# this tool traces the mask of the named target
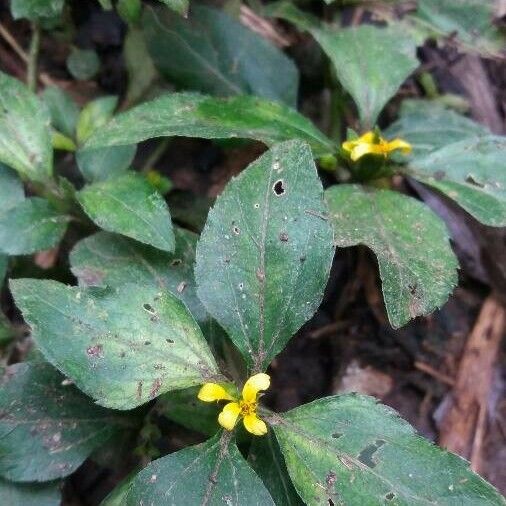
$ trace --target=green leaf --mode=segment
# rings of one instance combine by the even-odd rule
[[[60,241],[66,231],[69,217],[61,214],[51,206],[47,200],[37,197],[33,197],[25,200],[0,215],[0,252],[12,255],[18,255],[29,254],[56,246]]]
[[[114,96],[104,96],[89,102],[82,110],[78,120],[77,129],[77,139],[80,144],[84,143],[91,135],[94,132],[98,130],[97,134],[102,131],[102,127],[108,122],[113,115],[118,103],[118,97]]]
[[[100,504],[100,506],[124,506],[126,498],[130,488],[132,480],[135,476],[135,472],[132,472],[118,484]]]
[[[264,506],[275,505],[262,482],[244,460],[231,437],[231,433],[220,433],[203,444],[187,448],[164,457],[153,462],[140,472],[133,481],[124,506],[137,506],[141,503],[154,504],[158,506],[186,504],[193,505],[220,506],[226,504],[237,506],[242,505],[252,505]]]
[[[404,21],[409,25],[411,23],[416,35],[425,37],[451,38],[452,42],[462,45],[467,52],[477,52],[489,56],[501,57],[505,44],[504,35],[493,22],[496,7],[495,2],[485,2],[474,0],[446,0],[442,2],[438,0],[425,0],[418,2],[417,9],[408,15]]]
[[[11,11],[14,19],[26,18],[32,20],[44,17],[53,17],[60,14],[64,4],[64,0],[11,0]]]
[[[105,230],[122,234],[159,249],[171,252],[174,251],[175,241],[169,209],[163,198],[140,174],[131,173],[109,181],[100,182],[89,185],[75,195],[88,216],[99,226]]]
[[[141,0],[118,0],[116,7],[117,12],[124,21],[129,24],[137,24],[140,20],[142,13],[142,5]],[[125,43],[126,45],[126,38]]]
[[[323,200],[322,188],[308,145],[300,141],[289,141],[273,147],[228,184],[211,211],[197,247],[196,276],[199,297],[210,313],[226,331],[254,370],[264,370],[297,330],[314,314],[322,299],[334,253],[332,231],[327,216],[327,208]]]
[[[25,200],[25,197],[23,185],[21,181],[14,171],[0,162],[0,215]]]
[[[445,303],[457,282],[457,271],[458,263],[449,243],[448,231],[443,221],[424,204],[410,197],[388,190],[378,190],[357,185],[338,185],[328,189],[325,196],[329,206],[336,244],[341,247],[363,244],[372,249],[378,260],[386,308],[390,323],[395,329],[400,327],[416,316],[428,314]]]
[[[73,48],[66,62],[68,70],[73,77],[77,80],[89,80],[96,76],[100,69],[100,60],[96,52],[92,50]]]
[[[439,448],[415,433],[414,429],[391,409],[378,403],[374,398],[352,394],[325,398],[294,409],[282,415],[273,415],[271,420],[293,482],[298,492],[308,506],[328,504],[343,504],[354,506],[385,504],[412,506],[432,504],[453,505],[501,505],[506,503],[494,488],[470,470],[466,461]]]
[[[0,479],[0,504],[7,506],[61,506],[61,500],[60,483],[58,482],[39,484],[34,484],[14,483]]]
[[[292,483],[277,441],[271,430],[265,437],[258,437],[253,439],[248,456],[248,461],[254,470],[260,477],[267,488],[277,506],[303,506],[303,503],[296,491]]]
[[[118,146],[105,148],[78,150],[76,154],[76,161],[80,171],[88,182],[97,182],[104,181],[116,178],[124,173],[130,167],[136,153],[137,148],[136,143],[132,145]]]
[[[399,88],[411,73],[418,67],[419,63],[416,57],[416,43],[401,30],[395,27],[380,28],[370,25],[362,25],[358,27],[335,30],[330,28],[318,29],[312,29],[311,32],[333,63],[335,71],[340,82],[353,98],[357,106],[362,123],[364,127],[372,127],[376,122],[378,115],[386,104],[395,94]]]
[[[143,31],[137,28],[131,27],[126,35],[123,50],[123,54],[128,75],[128,87],[125,100],[126,104],[133,104],[140,100],[154,82],[157,76],[157,72],[151,57],[148,51]]]
[[[160,1],[175,12],[185,17],[187,16],[189,8],[189,0],[160,0]]]
[[[152,138],[167,136],[175,136],[198,137],[211,139],[228,138],[239,138],[254,139],[269,145],[282,141],[297,138],[306,140],[311,146],[316,157],[336,150],[334,144],[307,119],[296,111],[281,104],[249,96],[243,96],[226,99],[221,99],[190,93],[173,93],[145,103],[117,116],[87,141],[86,148],[94,148],[137,143]]]
[[[499,227],[506,226],[506,173],[504,165],[506,149],[506,138],[490,135],[482,138],[471,138],[450,144],[424,156],[416,158],[410,162],[407,172],[415,178],[439,190],[455,201],[479,221],[487,225]]]
[[[46,87],[41,96],[48,108],[51,118],[51,122],[54,128],[60,132],[71,138],[75,138],[76,128],[79,115],[79,108],[71,96],[58,87],[54,86]]]
[[[129,283],[144,286],[152,286],[162,291],[168,290],[185,303],[198,322],[205,322],[208,318],[207,313],[197,296],[193,271],[194,267],[197,236],[191,232],[175,227],[176,250],[173,254],[154,249],[122,236],[104,232],[100,232],[80,241],[71,252],[70,259],[72,271],[82,285],[119,287]]]
[[[0,72],[0,161],[15,169],[21,174],[34,181],[43,182],[50,178],[53,168],[53,156],[50,131],[50,117],[46,106],[23,84],[16,79]]]
[[[196,90],[214,95],[227,96],[250,94],[296,106],[299,76],[296,65],[277,48],[268,41],[247,28],[223,11],[193,3],[190,17],[185,19],[167,9],[146,9],[143,21],[144,33],[149,51],[159,71],[172,82],[182,88]]]
[[[222,407],[217,403],[205,403],[197,399],[197,395],[201,386],[167,393],[159,397],[156,405],[157,413],[191,430],[210,436],[216,434],[220,429],[218,422],[218,417]]]
[[[399,119],[384,132],[388,138],[400,137],[412,144],[414,157],[420,157],[454,142],[465,139],[485,136],[490,134],[489,130],[484,126],[477,123],[468,118],[449,109],[440,103],[428,100],[403,100]]]
[[[131,409],[148,401],[165,392],[200,384],[218,376],[217,366],[197,324],[183,303],[168,292],[161,293],[153,288],[136,285],[125,285],[116,289],[101,289],[71,287],[49,280],[22,279],[11,281],[10,285],[16,302],[26,321],[32,328],[32,336],[46,358],[100,405],[117,409]]]
[[[6,369],[0,393],[0,412],[5,413],[0,419],[0,476],[15,481],[48,481],[67,476],[75,471],[94,450],[100,447],[115,434],[134,427],[133,421],[129,421],[125,416],[97,406],[74,387],[62,384],[64,378],[51,365],[41,362],[20,363]]]

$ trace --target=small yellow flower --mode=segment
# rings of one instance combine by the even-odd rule
[[[270,378],[268,374],[260,373],[249,378],[243,387],[241,399],[237,399],[227,392],[223,386],[215,383],[207,383],[203,385],[198,394],[198,397],[201,401],[208,402],[223,400],[233,401],[226,404],[219,415],[218,420],[219,424],[224,428],[229,431],[233,430],[239,417],[242,417],[245,428],[251,433],[258,436],[263,435],[267,433],[267,427],[264,421],[257,416],[258,396],[259,392],[269,389],[270,383]]]
[[[402,139],[397,138],[391,141],[386,140],[374,132],[371,131],[364,134],[359,138],[347,141],[342,144],[342,148],[349,153],[352,161],[356,161],[365,155],[369,154],[382,155],[386,158],[392,152],[396,150],[400,150],[405,154],[409,154],[412,149],[411,145]]]

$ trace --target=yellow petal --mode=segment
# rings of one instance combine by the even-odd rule
[[[211,402],[221,400],[235,400],[225,389],[224,387],[218,384],[214,383],[205,383],[201,388],[198,394],[198,399],[205,402]]]
[[[365,143],[361,143],[355,147],[351,153],[351,157],[352,161],[357,161],[362,157],[367,154],[382,154],[382,150],[379,145]]]
[[[245,402],[255,402],[259,391],[267,390],[270,385],[270,376],[264,373],[259,373],[249,378],[246,382],[243,388],[242,392],[242,396]]]
[[[398,138],[388,142],[388,151],[401,150],[405,154],[409,154],[412,150],[412,146],[407,142],[401,139]]]
[[[221,426],[227,430],[231,431],[235,426],[238,417],[241,411],[240,406],[237,402],[231,402],[225,405],[225,406],[219,415],[218,421]]]
[[[376,140],[376,135],[374,132],[370,131],[364,134],[357,139],[357,143],[360,144],[362,143],[375,144],[377,139]]]
[[[264,421],[263,421],[254,414],[244,416],[243,421],[246,430],[253,434],[259,436],[267,434],[267,427]]]
[[[354,140],[346,141],[342,143],[342,148],[347,152],[351,152],[357,144],[357,140],[356,139]]]

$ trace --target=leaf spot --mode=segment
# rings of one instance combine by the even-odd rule
[[[102,358],[103,356],[103,348],[101,344],[96,344],[96,345],[88,347],[86,351],[87,351],[88,356],[98,358]]]
[[[281,242],[288,242],[289,237],[287,233],[286,232],[282,232],[279,234],[279,238]]]
[[[286,192],[286,190],[284,186],[284,181],[280,179],[281,180],[276,181],[273,186],[272,188],[275,195],[279,197],[280,196],[284,195]]]

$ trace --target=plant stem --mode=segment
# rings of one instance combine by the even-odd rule
[[[37,86],[37,74],[38,58],[40,46],[40,25],[36,22],[32,22],[32,36],[29,50],[27,66],[27,86],[32,92],[36,92]]]
[[[145,173],[154,168],[156,164],[161,158],[165,152],[172,138],[164,138],[153,151],[149,156],[145,162],[142,167],[141,172]]]

